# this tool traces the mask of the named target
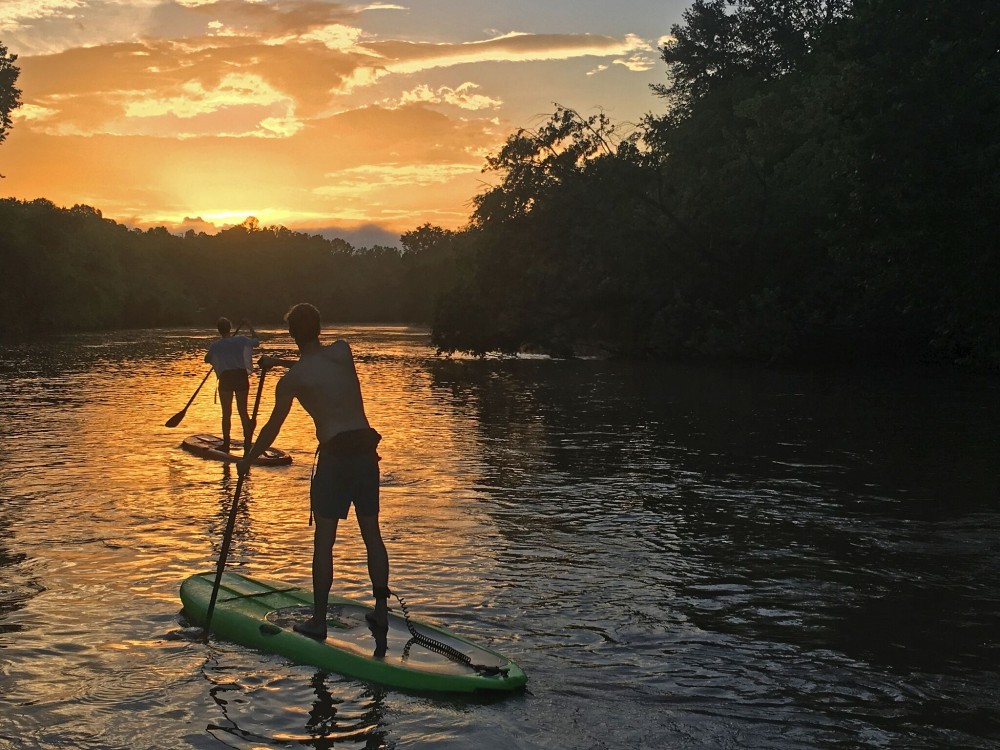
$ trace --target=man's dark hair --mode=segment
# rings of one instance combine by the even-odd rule
[[[290,308],[284,318],[288,325],[288,330],[297,344],[303,344],[319,338],[320,330],[320,314],[317,308],[308,303],[299,303]]]
[[[220,317],[217,322],[217,326],[219,333],[223,336],[227,336],[231,330],[232,326],[231,322],[228,318],[224,317]]]

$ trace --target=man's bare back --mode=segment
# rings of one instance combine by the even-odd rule
[[[360,385],[349,345],[343,339],[326,346],[321,345],[303,351],[297,363],[292,366],[279,383],[278,389],[287,388],[288,395],[297,399],[314,420],[318,442],[323,443],[339,433],[368,428],[369,424],[365,414]]]

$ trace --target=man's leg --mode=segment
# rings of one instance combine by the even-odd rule
[[[244,455],[249,450],[252,445],[252,436],[253,430],[248,409],[248,391],[237,391],[235,394],[236,405],[241,422],[244,436]]]
[[[293,626],[296,631],[315,637],[326,637],[326,619],[328,599],[333,579],[333,549],[336,538],[338,519],[331,519],[315,516],[314,544],[312,566],[312,575],[314,599],[314,613],[310,620]]]
[[[219,397],[222,415],[222,425],[223,452],[229,452],[231,427],[231,420],[233,393],[234,392],[220,388],[218,393]]]
[[[375,598],[374,624],[378,627],[384,629],[387,625],[387,602],[389,594],[388,582],[389,576],[389,563],[387,551],[380,530],[378,515],[363,516],[357,515],[358,524],[367,552],[367,564]]]

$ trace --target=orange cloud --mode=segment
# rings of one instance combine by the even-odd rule
[[[612,37],[583,34],[575,35],[559,35],[509,34],[492,39],[458,44],[438,44],[398,41],[375,42],[364,45],[369,49],[379,54],[386,69],[395,73],[411,73],[432,68],[478,63],[496,62],[560,60],[591,56],[615,56],[651,48],[648,44],[634,35],[629,35],[622,39]]]
[[[1,188],[20,198],[45,197],[63,205],[90,203],[110,217],[130,216],[138,223],[159,220],[173,227],[237,224],[249,215],[291,227],[373,222],[402,231],[429,220],[457,228],[467,219],[471,197],[482,188],[482,162],[523,119],[568,98],[563,91],[545,90],[547,75],[534,74],[532,90],[495,72],[499,63],[558,66],[564,81],[611,81],[607,90],[619,94],[614,78],[650,69],[656,48],[636,35],[495,33],[491,38],[442,42],[387,38],[367,30],[369,13],[409,11],[393,3],[361,5],[295,0],[1,0],[0,31],[21,68],[22,109],[0,155]]]

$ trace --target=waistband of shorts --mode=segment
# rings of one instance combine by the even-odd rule
[[[345,431],[337,434],[328,440],[320,444],[319,451],[326,454],[343,456],[356,455],[362,455],[374,453],[382,437],[377,431],[371,428]]]

